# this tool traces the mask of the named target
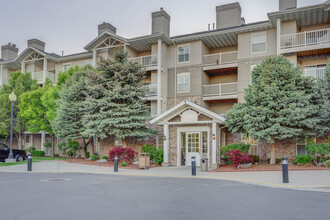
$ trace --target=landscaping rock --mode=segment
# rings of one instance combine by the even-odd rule
[[[91,158],[89,158],[85,160],[89,161],[93,161],[92,160]]]
[[[105,159],[100,159],[102,160],[98,160],[95,162],[104,163],[102,162],[107,162],[107,160]]]

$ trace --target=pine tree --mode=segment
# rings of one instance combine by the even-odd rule
[[[54,119],[52,123],[52,128],[54,129],[55,135],[59,138],[69,141],[80,139],[84,140],[84,151],[87,156],[87,147],[90,137],[89,135],[83,135],[84,127],[82,123],[82,117],[84,113],[82,110],[82,107],[85,100],[85,94],[86,86],[85,81],[89,74],[89,70],[90,71],[94,69],[86,65],[85,67],[79,69],[75,69],[69,78],[67,78],[65,82],[60,84],[62,87],[59,93],[59,98],[57,102],[57,106]],[[91,149],[91,155],[93,155],[93,149]]]
[[[153,131],[147,128],[146,122],[149,118],[149,108],[142,97],[145,95],[144,80],[146,76],[145,71],[141,65],[131,62],[127,60],[127,54],[122,49],[118,49],[114,54],[113,59],[106,60],[102,59],[98,66],[99,74],[91,74],[91,77],[86,79],[87,90],[86,95],[87,97],[82,110],[86,113],[83,117],[83,122],[86,129],[83,133],[102,138],[112,135],[123,140],[123,145],[126,146],[126,137],[133,137],[141,140],[153,135]]]
[[[237,104],[228,112],[226,124],[232,132],[239,132],[244,133],[258,140],[264,140],[271,145],[271,164],[275,164],[276,154],[275,156],[276,141],[299,136],[305,129],[313,129],[319,120],[313,116],[318,110],[317,106],[311,104],[311,99],[314,95],[307,92],[307,87],[311,86],[312,80],[302,76],[301,71],[299,66],[294,67],[284,56],[266,58],[261,64],[256,66],[252,72],[252,83],[245,91],[245,102]]]

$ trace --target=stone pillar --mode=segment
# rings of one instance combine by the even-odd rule
[[[169,128],[168,124],[164,124],[164,151],[163,166],[165,167],[169,166]]]
[[[217,168],[217,163],[216,159],[217,151],[217,134],[218,136],[217,131],[217,123],[214,123],[213,121],[212,126],[212,158],[211,162],[212,160],[211,168]],[[213,138],[214,137],[216,138]]]
[[[279,18],[278,17],[276,21],[277,23],[277,56],[280,55],[280,44],[281,40],[280,42],[281,32],[281,19]]]
[[[97,61],[97,51],[95,50],[93,50],[93,61],[92,65],[95,67],[96,67]]]
[[[161,94],[161,77],[162,59],[162,40],[160,39],[158,39],[158,44],[157,65],[158,65],[157,68],[157,116],[161,114],[162,99]]]

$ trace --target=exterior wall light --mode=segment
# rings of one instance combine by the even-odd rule
[[[214,134],[212,134],[212,139],[215,140],[216,139],[216,135]]]

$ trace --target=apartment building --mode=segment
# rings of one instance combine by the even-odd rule
[[[153,117],[150,123],[158,132],[157,137],[149,142],[164,149],[164,166],[191,166],[191,156],[196,156],[198,166],[201,158],[207,158],[210,167],[215,168],[220,162],[219,148],[228,144],[241,141],[251,144],[250,153],[259,156],[262,161],[270,157],[270,148],[268,144],[254,140],[250,137],[229,132],[225,126],[225,114],[236,103],[244,101],[244,92],[251,80],[251,70],[268,56],[285,55],[292,63],[301,65],[304,75],[319,78],[324,77],[330,45],[330,1],[320,4],[297,8],[297,0],[279,0],[279,11],[268,13],[268,20],[247,24],[241,16],[241,7],[238,2],[217,6],[215,11],[216,17],[214,28],[206,31],[177,36],[170,36],[170,15],[162,8],[151,15],[152,21],[151,34],[129,39],[116,34],[116,28],[108,23],[98,24],[98,36],[84,47],[86,52],[65,56],[61,56],[45,51],[45,43],[37,39],[27,40],[28,47],[19,54],[15,44],[2,45],[0,65],[0,85],[8,82],[9,74],[14,71],[31,72],[33,77],[41,86],[48,77],[55,82],[58,73],[76,65],[82,66],[87,64],[96,65],[100,57],[109,58],[117,47],[121,47],[128,52],[131,61],[145,65],[149,83],[146,98]],[[305,151],[306,138],[303,134],[300,141],[285,140],[278,144],[276,153],[278,157],[287,156],[291,159]],[[39,134],[25,134],[25,146],[35,146],[43,150],[43,143],[50,138],[44,131]],[[101,140],[95,137],[96,151],[101,155],[106,155],[116,144],[115,136]],[[141,144],[133,139],[126,141],[128,145],[138,150]],[[316,140],[322,142],[322,137]]]

